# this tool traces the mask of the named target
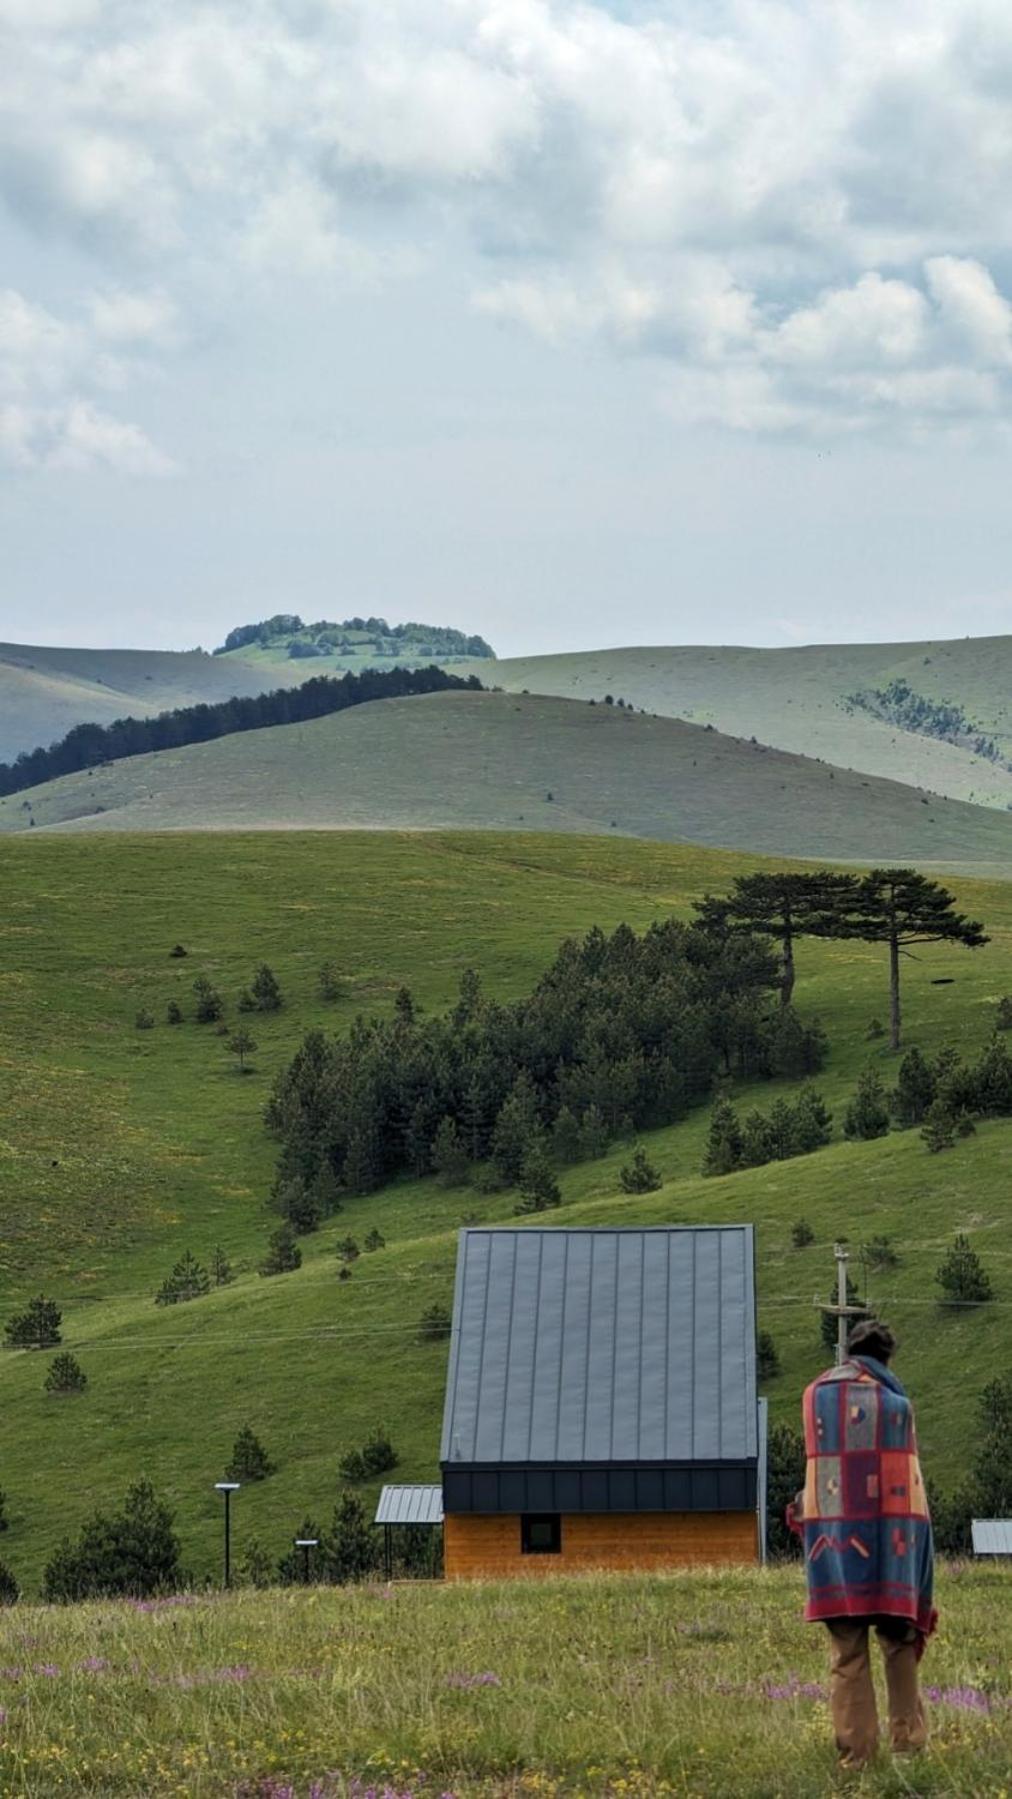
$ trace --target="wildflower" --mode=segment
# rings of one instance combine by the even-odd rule
[[[502,1683],[499,1676],[491,1672],[473,1674],[459,1673],[452,1673],[446,1677],[446,1684],[452,1688],[469,1689],[480,1687],[500,1687]]]
[[[89,1656],[78,1664],[78,1671],[86,1673],[95,1673],[107,1671],[109,1664],[106,1658],[99,1656]]]
[[[38,1675],[49,1678],[58,1678],[60,1674],[60,1668],[53,1664],[46,1663],[35,1665],[34,1672]]]

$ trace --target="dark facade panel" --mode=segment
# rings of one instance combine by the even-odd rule
[[[527,1513],[596,1514],[650,1512],[734,1512],[754,1510],[757,1502],[757,1463],[731,1464],[644,1468],[633,1466],[476,1468],[454,1463],[443,1470],[443,1507],[446,1514],[518,1515]]]

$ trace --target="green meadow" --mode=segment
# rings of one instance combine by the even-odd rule
[[[511,1218],[516,1198],[408,1181],[348,1205],[304,1246],[300,1271],[265,1281],[255,1271],[274,1221],[267,1205],[276,1151],[260,1120],[270,1083],[309,1026],[344,1030],[356,1013],[388,1009],[403,982],[426,1008],[446,1006],[468,965],[498,998],[522,993],[569,934],[689,912],[693,900],[759,860],[681,846],[571,837],[414,834],[278,834],[8,838],[1,850],[5,894],[0,944],[0,1318],[41,1290],[61,1301],[64,1340],[90,1379],[84,1395],[57,1400],[42,1391],[49,1355],[0,1350],[0,1479],[11,1519],[0,1552],[30,1594],[59,1539],[143,1471],[175,1507],[186,1565],[198,1582],[219,1568],[221,1520],[214,1488],[240,1425],[250,1421],[279,1466],[271,1479],[241,1491],[235,1509],[236,1555],[253,1539],[280,1556],[306,1514],[326,1524],[339,1489],[337,1460],[379,1423],[388,1427],[407,1481],[435,1476],[446,1347],[418,1342],[420,1313],[451,1295],[456,1233],[463,1222]],[[779,1348],[784,1372],[768,1386],[774,1417],[796,1420],[799,1390],[822,1363],[814,1298],[830,1287],[833,1238],[892,1237],[901,1262],[870,1289],[904,1340],[900,1365],[918,1400],[924,1462],[942,1485],[957,1480],[973,1440],[972,1397],[992,1374],[1012,1371],[1012,1244],[1009,1235],[1012,1123],[991,1122],[950,1152],[931,1157],[915,1131],[856,1146],[841,1140],[842,1109],[860,1071],[874,1061],[891,1080],[895,1063],[867,1026],[887,1012],[885,952],[846,943],[801,946],[797,1004],[822,1018],[831,1046],[819,1087],[836,1116],[836,1141],[812,1157],[708,1181],[699,1174],[706,1113],[645,1139],[665,1185],[635,1200],[619,1190],[629,1144],[562,1174],[564,1206],[551,1223],[754,1221],[758,1227],[760,1316]],[[907,1043],[974,1051],[988,1039],[998,998],[1012,987],[1012,885],[957,881],[960,905],[983,919],[993,942],[978,952],[929,947],[904,964]],[[276,970],[286,1001],[279,1014],[249,1020],[259,1046],[243,1078],[213,1027],[193,1023],[192,980],[208,974],[230,1007],[262,959]],[[946,1245],[965,1228],[994,1279],[996,1301],[974,1314],[941,1311],[933,1278]],[[156,1309],[153,1293],[186,1247],[206,1262],[219,1244],[235,1267],[236,1282],[188,1306]],[[340,1283],[334,1244],[376,1226],[387,1240]],[[317,972],[329,960],[345,983],[336,1004],[319,1000]],[[812,1247],[793,1250],[789,1227],[802,1214],[816,1231]],[[767,1106],[781,1089],[764,1082],[745,1100]],[[171,999],[188,1015],[181,1026],[164,1022]],[[139,1008],[154,1013],[154,1029],[134,1028]]]
[[[923,1664],[931,1734],[928,1750],[911,1765],[886,1755],[862,1777],[836,1776],[826,1696],[826,1633],[800,1621],[802,1576],[797,1569],[568,1579],[463,1588],[421,1585],[251,1592],[132,1605],[117,1603],[0,1612],[0,1794],[23,1799],[85,1794],[101,1799],[499,1799],[806,1799],[825,1794],[1007,1799],[1012,1750],[1012,1580],[1001,1568],[963,1568],[944,1571],[940,1580],[941,1630]]]

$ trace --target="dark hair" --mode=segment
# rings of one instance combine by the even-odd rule
[[[870,1357],[887,1365],[899,1346],[894,1334],[888,1325],[878,1320],[865,1318],[857,1322],[849,1332],[847,1340],[847,1351],[851,1354]]]

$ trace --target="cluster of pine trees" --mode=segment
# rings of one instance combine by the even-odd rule
[[[832,1117],[814,1088],[806,1083],[793,1102],[783,1099],[778,1100],[767,1115],[754,1108],[741,1122],[733,1105],[726,1099],[718,1101],[713,1111],[703,1166],[705,1175],[720,1175],[810,1153],[830,1142],[832,1130]]]
[[[948,701],[935,701],[916,692],[905,679],[896,678],[884,689],[862,690],[849,696],[849,703],[905,730],[944,741],[966,749],[974,755],[1006,767],[1008,763],[997,741],[970,719],[960,704]]]
[[[401,993],[392,1020],[358,1020],[344,1041],[312,1031],[276,1084],[267,1108],[267,1124],[282,1139],[276,1193],[282,1212],[293,1219],[303,1197],[316,1218],[332,1210],[341,1192],[366,1193],[402,1173],[439,1172],[449,1181],[482,1164],[502,1186],[535,1179],[532,1157],[571,1160],[598,1153],[616,1136],[672,1122],[709,1097],[716,1076],[799,1075],[814,1071],[822,1057],[823,1035],[773,999],[778,982],[776,957],[761,938],[666,920],[639,936],[623,924],[610,936],[596,928],[581,942],[567,941],[530,996],[505,1005],[484,998],[477,974],[465,973],[456,1006],[444,1016],[419,1016],[408,993]]]
[[[340,622],[323,620],[307,624],[297,614],[276,614],[269,619],[233,628],[213,654],[220,655],[252,646],[265,647],[287,642],[289,651],[309,656],[372,649],[378,653],[397,654],[416,645],[419,654],[443,657],[469,657],[494,658],[494,651],[482,637],[449,627],[410,622],[391,626],[381,616],[353,617]],[[361,642],[363,635],[371,639],[368,647]]]
[[[52,746],[19,753],[13,764],[0,764],[0,795],[12,794],[61,776],[117,760],[270,726],[303,722],[372,701],[452,690],[482,690],[476,675],[463,679],[433,667],[422,669],[365,670],[335,678],[320,676],[292,688],[167,711],[152,718],[124,718],[105,726],[89,722],[76,726]]]

